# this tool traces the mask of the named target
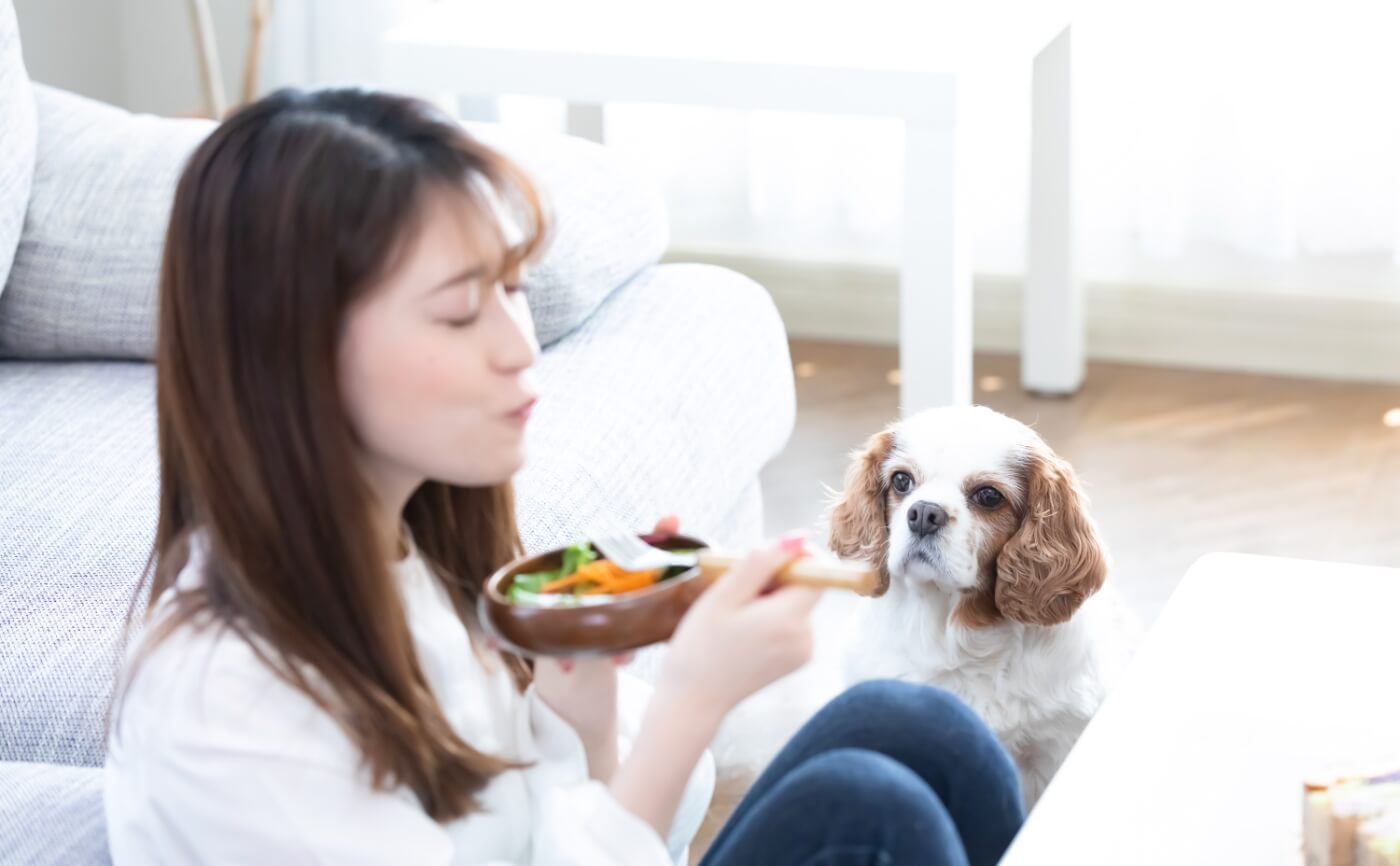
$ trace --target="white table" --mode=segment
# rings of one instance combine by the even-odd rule
[[[873,0],[859,4],[826,0],[714,0],[705,4],[641,0],[456,0],[434,6],[388,33],[381,60],[386,86],[423,93],[447,91],[480,98],[514,94],[560,98],[570,103],[571,130],[601,136],[601,105],[618,100],[901,118],[905,127],[904,233],[900,288],[901,403],[905,411],[972,400],[972,287],[962,217],[968,194],[957,168],[962,128],[958,122],[959,77],[993,63],[1024,62],[1032,89],[1032,175],[1023,332],[1023,384],[1035,391],[1070,393],[1080,385],[1084,372],[1082,301],[1072,265],[1070,0],[1008,5],[1002,0],[953,3],[940,0]]]
[[[1064,764],[1003,861],[1003,866],[1073,863],[1077,866],[1300,865],[1302,778],[1342,762],[1400,761],[1400,627],[1400,571],[1218,553],[1195,564],[1145,640],[1123,683],[1115,689]]]

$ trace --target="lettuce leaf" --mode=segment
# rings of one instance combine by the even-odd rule
[[[508,592],[511,603],[525,603],[543,606],[538,598],[542,593],[544,585],[570,575],[583,565],[596,560],[598,556],[587,541],[565,547],[562,556],[562,564],[560,568],[547,571],[517,575],[511,583]],[[585,587],[576,587],[573,595],[579,594]]]
[[[587,541],[571,545],[564,549],[562,560],[561,577],[573,574],[581,566],[594,561],[598,559],[598,555],[593,550]]]

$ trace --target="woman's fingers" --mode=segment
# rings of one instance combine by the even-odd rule
[[[661,517],[655,525],[652,534],[659,535],[673,535],[678,533],[679,529],[679,519],[677,515],[672,514]]]
[[[718,600],[733,604],[742,604],[760,595],[773,580],[777,572],[800,555],[784,548],[775,546],[754,551],[741,560],[718,580],[706,595],[716,595]]]
[[[785,585],[754,603],[755,608],[761,607],[779,616],[808,617],[823,595],[823,590],[819,588],[799,585]]]
[[[771,591],[775,575],[789,563],[805,555],[805,533],[791,532],[779,537],[770,547],[755,550],[742,560],[720,579],[710,591],[733,603],[741,603]]]

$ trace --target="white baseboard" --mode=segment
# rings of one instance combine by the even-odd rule
[[[1087,352],[1090,359],[1165,366],[1212,369],[1302,377],[1400,384],[1400,298],[1393,301],[1218,290],[1210,291],[1093,283],[1086,286]],[[703,249],[676,249],[667,255],[667,261],[697,261],[726,266],[749,276],[768,289],[793,337],[895,345],[898,334],[897,270],[868,263],[807,261]],[[980,275],[975,279],[974,344],[981,351],[1017,353],[1020,345],[1020,278]]]

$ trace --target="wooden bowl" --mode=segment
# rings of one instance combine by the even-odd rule
[[[504,566],[487,580],[479,601],[479,617],[485,628],[508,649],[526,656],[559,656],[617,654],[668,640],[690,606],[713,581],[714,574],[704,575],[697,566],[648,588],[623,594],[612,601],[582,606],[545,608],[511,603],[507,594],[515,576],[559,568],[562,561],[563,548],[543,554],[523,557]],[[650,543],[660,548],[692,550],[707,547],[703,541],[682,534],[664,537],[641,536]]]

